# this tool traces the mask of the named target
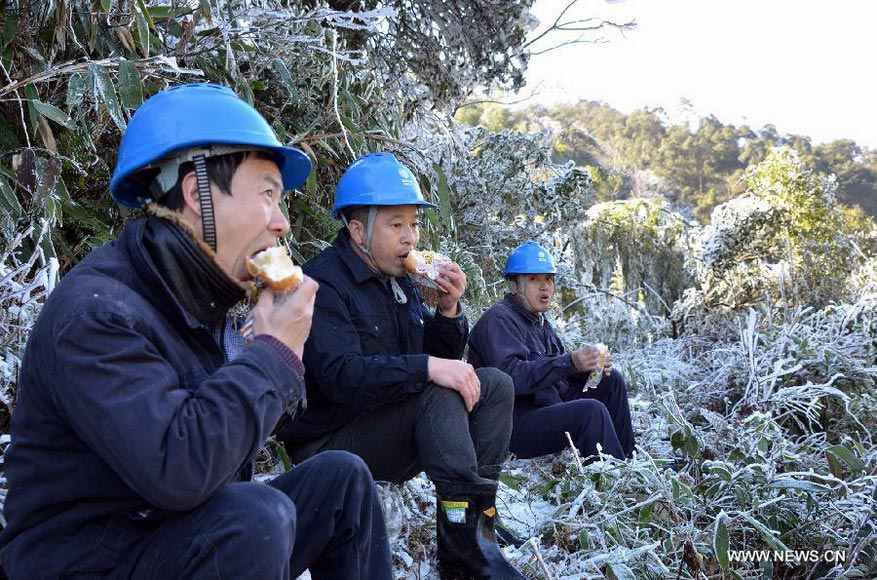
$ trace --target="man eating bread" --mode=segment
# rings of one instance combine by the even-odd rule
[[[516,392],[514,424],[510,449],[518,458],[530,458],[562,451],[572,442],[585,458],[597,457],[598,450],[621,459],[632,456],[635,446],[626,382],[620,372],[612,368],[611,355],[604,345],[585,345],[568,353],[546,315],[554,299],[556,266],[548,249],[532,240],[520,245],[509,254],[504,270],[508,291],[504,298],[481,315],[469,338],[468,360],[475,367],[498,367],[513,377]]]
[[[296,149],[281,145],[263,116],[227,88],[203,83],[170,88],[151,97],[134,113],[122,140],[109,192],[123,206],[148,207],[147,218],[128,221],[118,239],[94,251],[66,275],[47,300],[27,344],[12,423],[12,444],[4,459],[9,491],[5,503],[6,527],[0,539],[0,562],[10,578],[145,579],[233,579],[290,580],[309,568],[312,579],[389,579],[393,577],[381,506],[369,470],[357,456],[339,451],[317,455],[265,484],[251,481],[256,456],[280,420],[293,421],[305,405],[302,352],[311,328],[316,282],[305,276],[296,287],[282,279],[288,266],[261,271],[262,252],[273,249],[290,228],[282,210],[283,192],[300,187],[312,169],[309,159]],[[252,340],[246,346],[228,311],[244,299],[254,261],[265,283],[253,308]]]
[[[424,199],[414,174],[391,153],[373,153],[356,160],[345,172],[338,185],[333,215],[343,223],[334,244],[304,266],[304,272],[319,282],[312,332],[304,348],[309,406],[302,419],[279,433],[294,460],[303,460],[325,450],[347,450],[363,458],[376,479],[402,483],[424,470],[436,487],[438,562],[441,578],[512,579],[523,578],[502,555],[495,538],[497,480],[508,452],[513,402],[513,384],[506,373],[488,368],[476,370],[461,360],[469,329],[460,302],[468,280],[458,265],[446,260],[430,278],[437,287],[438,301],[434,313],[424,305],[423,296],[405,267],[406,260],[419,243],[420,210],[435,206]]]

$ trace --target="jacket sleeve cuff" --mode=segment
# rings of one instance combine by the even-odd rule
[[[429,376],[428,365],[429,355],[425,354],[409,355],[405,357],[407,360],[406,364],[409,372],[412,378],[407,380],[402,383],[402,391],[406,394],[417,394],[423,392],[429,384]]]
[[[447,319],[454,320],[460,318],[464,312],[461,301],[458,301],[456,305],[456,314],[449,316],[442,313],[440,308],[436,307],[435,312],[436,316],[441,316]]]
[[[456,315],[450,317],[443,314],[439,308],[435,308],[434,321],[456,327],[461,328],[467,321],[461,302],[458,302],[458,310]]]
[[[258,341],[264,343],[269,346],[285,361],[292,367],[299,377],[303,377],[305,372],[304,366],[302,362],[294,352],[290,349],[280,340],[273,336],[265,334],[262,334],[255,337],[254,342]]]
[[[560,367],[565,371],[565,375],[568,377],[579,372],[574,363],[572,357],[570,353],[565,353],[559,357]]]

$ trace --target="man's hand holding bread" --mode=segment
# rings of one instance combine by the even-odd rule
[[[258,284],[263,286],[252,312],[254,335],[265,334],[273,336],[282,342],[301,359],[305,342],[310,332],[313,314],[315,297],[318,285],[312,278],[303,275],[300,267],[294,265],[286,250],[280,247],[272,247],[257,254],[248,260],[248,270]]]
[[[439,310],[444,316],[453,317],[459,314],[459,301],[467,287],[467,280],[465,274],[456,263],[446,256],[437,252],[412,250],[405,261],[405,267],[413,276],[416,281],[429,287],[436,288],[441,291],[437,306]]]

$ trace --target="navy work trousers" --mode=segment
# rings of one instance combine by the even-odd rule
[[[384,521],[374,484],[366,466],[359,458],[344,452],[329,452],[315,457],[291,469],[268,484],[249,482],[232,483],[223,487],[207,502],[187,512],[170,515],[133,551],[127,563],[104,578],[111,579],[165,580],[175,578],[198,580],[243,579],[264,580],[290,580],[309,568],[313,579],[363,579],[384,580],[392,578],[392,567]]]
[[[570,446],[565,433],[569,432],[573,442],[581,454],[586,457],[597,454],[596,444],[600,444],[604,453],[620,458],[631,457],[635,444],[626,385],[622,375],[613,369],[610,375],[602,378],[597,388],[583,393],[581,386],[571,385],[564,402],[544,407],[534,407],[517,402],[510,447],[512,452],[519,458],[530,458],[560,451]]]
[[[499,473],[501,464],[507,459],[514,401],[514,388],[511,378],[505,373],[494,368],[476,369],[481,385],[481,396],[471,413],[467,413],[463,399],[456,391],[431,384],[425,390],[402,401],[370,409],[336,431],[293,451],[293,459],[298,460],[325,449],[341,449],[360,455],[370,468],[375,479],[401,483],[424,471],[435,484],[487,483]]]

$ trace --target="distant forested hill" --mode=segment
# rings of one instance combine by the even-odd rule
[[[851,206],[858,206],[867,214],[877,217],[877,151],[861,147],[851,140],[844,139],[814,146],[809,137],[780,134],[772,124],[759,129],[724,124],[713,116],[700,119],[696,129],[692,130],[687,124],[672,123],[662,109],[640,109],[626,115],[605,104],[592,101],[581,101],[576,104],[547,108],[535,105],[516,111],[492,103],[465,105],[457,111],[457,120],[473,125],[480,124],[495,130],[513,128],[522,131],[552,130],[554,161],[572,160],[578,165],[589,167],[597,182],[599,198],[609,200],[660,192],[671,200],[689,205],[697,217],[706,223],[713,207],[743,192],[740,176],[747,167],[763,161],[772,146],[785,145],[796,148],[802,161],[826,174],[835,174],[839,184],[839,201]]]

